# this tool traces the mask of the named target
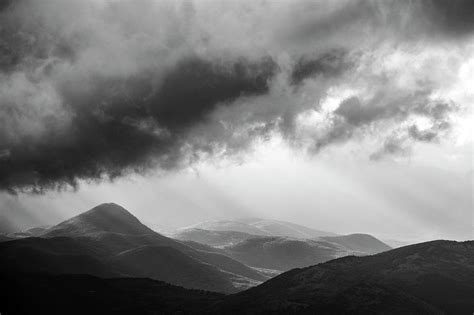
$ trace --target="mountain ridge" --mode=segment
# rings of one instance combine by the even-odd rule
[[[322,236],[334,236],[338,235],[335,233],[318,230],[290,222],[257,218],[239,218],[241,219],[227,220],[218,220],[202,222],[191,226],[180,229],[177,231],[195,228],[214,231],[231,231],[247,233],[252,235],[269,236],[282,236],[300,238],[312,238]]]
[[[389,245],[385,244],[384,242],[369,234],[359,233],[355,233],[353,234],[342,235],[334,236],[325,236],[318,238],[320,239],[339,244],[351,250],[360,252],[368,254],[374,254],[392,249]]]
[[[135,235],[150,234],[157,233],[152,230],[143,224],[134,216],[124,208],[114,203],[103,203],[89,210],[62,222],[46,230],[46,231],[40,235],[44,237],[61,236],[73,236],[78,235],[83,236],[87,234],[105,232],[109,232]]]
[[[95,269],[87,273],[98,276],[144,276],[159,280],[163,280],[189,288],[210,290],[229,293],[238,291],[266,280],[268,276],[237,261],[220,253],[213,253],[194,248],[160,234],[143,225],[138,219],[122,207],[112,203],[98,205],[91,209],[48,229],[38,239],[32,238],[19,239],[13,242],[6,242],[0,243],[0,255],[9,254],[10,259],[9,268],[15,270],[15,255],[22,255],[30,260],[37,258],[43,262],[41,271],[52,273],[84,273],[83,267],[79,262],[75,263],[70,253],[71,247],[83,248],[83,251],[79,253],[83,258],[94,262]],[[167,266],[161,257],[168,257],[173,258],[173,272],[161,273],[151,267],[149,262],[153,261],[163,269]],[[118,254],[135,248],[143,248],[132,255],[122,257]],[[38,271],[35,265],[21,265],[23,271]],[[64,270],[58,267],[62,263],[69,267]],[[145,274],[138,266],[147,266]],[[188,273],[191,269],[200,271],[193,274]],[[110,273],[95,271],[109,269]]]
[[[371,235],[365,234],[354,234],[335,236],[324,236],[308,239],[278,236],[252,235],[244,232],[207,230],[193,228],[183,230],[174,236],[177,240],[196,242],[209,246],[213,246],[219,249],[224,253],[241,262],[252,267],[286,271],[291,269],[304,267],[327,261],[335,258],[347,255],[365,255],[377,253],[391,249],[390,247]]]
[[[455,314],[471,312],[474,307],[474,247],[474,241],[459,242],[439,240],[394,249],[371,256],[348,256],[313,266],[288,271],[256,287],[225,298],[216,309],[220,312],[230,311],[237,305],[241,306],[240,310],[242,314],[275,312],[333,314],[342,314],[350,310],[358,314],[388,312],[414,314],[429,314],[446,312]],[[443,288],[450,288],[454,293],[448,292]]]

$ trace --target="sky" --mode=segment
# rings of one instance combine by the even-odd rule
[[[122,204],[149,226],[163,232],[207,220],[252,217],[285,220],[336,233],[362,232],[405,241],[419,241],[438,238],[453,239],[473,239],[473,200],[474,6],[469,0],[371,1],[207,1],[97,0],[75,1],[45,0],[4,1],[0,7],[0,229],[7,232],[56,223],[105,201]]]

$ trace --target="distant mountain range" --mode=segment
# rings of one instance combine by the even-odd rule
[[[250,219],[236,224],[205,224],[183,230],[172,239],[155,232],[143,224],[125,209],[115,204],[103,204],[50,228],[36,229],[0,239],[0,289],[7,294],[0,295],[0,314],[79,314],[88,313],[135,314],[160,313],[266,314],[270,313],[365,314],[470,314],[474,308],[474,242],[433,241],[394,249],[372,236],[365,234],[311,236],[311,238],[293,236],[312,235],[312,230],[285,222]],[[247,226],[266,234],[251,234],[243,231],[221,230],[225,227]],[[266,235],[274,230],[277,235]],[[214,228],[206,231],[203,227]]]
[[[356,234],[337,236],[322,236],[311,239],[288,237],[287,235],[283,236],[254,235],[239,231],[230,231],[220,230],[226,227],[236,227],[225,220],[223,224],[215,222],[211,225],[207,223],[198,226],[203,227],[205,226],[219,230],[207,230],[200,228],[187,228],[180,231],[172,237],[184,241],[192,241],[220,248],[223,253],[249,266],[284,271],[300,267],[305,267],[336,258],[349,255],[365,255],[377,253],[392,249],[391,247],[372,236],[365,234]],[[281,221],[278,226],[288,226],[291,224]],[[283,234],[282,227],[278,233]],[[262,222],[265,220],[255,221]],[[296,234],[292,232],[288,234]]]
[[[225,255],[194,248],[159,234],[148,228],[126,210],[116,204],[103,204],[44,231],[39,238],[26,238],[0,243],[0,255],[2,259],[3,270],[27,272],[44,272],[56,274],[87,274],[103,277],[146,277],[167,282],[185,287],[220,292],[235,292],[260,283],[268,279],[268,276]]]
[[[350,235],[331,236],[321,237],[320,239],[331,243],[335,243],[340,245],[349,250],[354,252],[353,254],[365,255],[370,254],[374,254],[378,253],[392,249],[392,248],[383,242],[372,236],[367,234],[348,234]]]
[[[280,236],[306,239],[324,236],[336,236],[335,233],[318,230],[292,223],[283,221],[272,220],[268,220],[257,218],[244,218],[236,220],[232,220],[210,221],[197,224],[187,228],[181,229],[180,233],[184,233],[188,230],[197,229],[213,231],[231,231],[263,236]]]
[[[251,238],[231,246],[225,247],[224,250],[227,254],[237,260],[254,267],[273,269],[285,271],[295,268],[305,267],[319,263],[328,261],[335,258],[351,255],[366,255],[385,251],[391,248],[370,235],[354,234],[337,237],[327,241],[323,238],[315,240],[307,239],[296,239],[280,237],[261,237]],[[358,242],[361,238],[365,242]]]
[[[210,246],[221,248],[227,246],[231,246],[246,240],[248,239],[260,237],[260,235],[251,234],[239,231],[227,230],[207,230],[199,228],[187,228],[179,231],[179,232],[172,235],[173,238],[184,241],[192,241],[196,242]]]

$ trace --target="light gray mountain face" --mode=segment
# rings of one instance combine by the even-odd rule
[[[104,277],[146,277],[189,288],[229,293],[238,291],[260,283],[268,279],[268,275],[245,265],[221,253],[203,248],[195,248],[157,233],[144,225],[125,209],[115,204],[110,203],[101,205],[52,227],[41,233],[41,238],[26,238],[0,243],[0,251],[3,267],[12,271],[33,272],[44,272],[56,274],[88,274]]]
[[[359,254],[360,255],[375,254],[386,251],[391,249],[391,247],[383,242],[372,236],[368,234],[348,234],[350,235],[332,236],[328,236],[319,238],[325,240],[329,242],[338,244],[346,248],[351,251],[353,251],[355,255]]]
[[[177,234],[172,235],[173,238],[184,241],[191,241],[219,248],[234,245],[239,243],[245,240],[253,238],[263,237],[265,236],[256,235],[243,232],[230,230],[228,231],[224,230],[222,231],[199,229],[201,228],[188,228],[180,230]]]
[[[192,227],[182,229],[172,237],[184,241],[191,241],[218,248],[225,254],[245,264],[253,267],[281,271],[285,271],[295,268],[305,267],[337,258],[350,255],[368,255],[390,250],[389,246],[372,236],[367,234],[338,235],[328,232],[322,236],[317,236],[323,232],[287,222],[257,219],[244,219],[240,221],[218,221],[202,223]],[[235,229],[239,230],[226,230],[224,229]]]
[[[214,231],[232,231],[245,233],[254,235],[269,236],[280,236],[306,239],[309,238],[313,238],[323,236],[336,236],[337,234],[330,232],[318,230],[289,222],[256,218],[242,218],[244,219],[213,221],[204,222],[181,230],[193,229],[191,228]]]
[[[318,230],[304,226],[289,222],[272,220],[267,220],[257,219],[248,223],[255,227],[256,227],[272,236],[283,236],[295,238],[301,238],[305,239],[318,237],[323,236],[336,236],[337,234],[330,232],[326,231]]]
[[[223,250],[233,258],[250,266],[287,271],[294,268],[300,268],[328,261],[337,258],[350,255],[363,256],[382,252],[390,249],[390,247],[370,235],[362,234],[355,234],[343,236],[332,237],[313,239],[297,239],[281,237],[257,237],[244,240],[240,243],[224,247]]]

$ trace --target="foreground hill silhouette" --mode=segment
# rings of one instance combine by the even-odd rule
[[[0,297],[0,313],[5,314],[89,314],[197,314],[208,309],[214,303],[224,296],[221,294],[204,291],[187,289],[162,282],[148,279],[121,278],[111,279],[104,279],[86,275],[0,275],[0,287],[4,293]]]
[[[2,269],[11,272],[26,272],[58,274],[88,274],[100,277],[146,277],[171,283],[189,288],[230,293],[239,291],[268,279],[267,276],[231,258],[221,254],[191,247],[161,235],[148,228],[125,209],[115,204],[103,204],[48,229],[38,238],[27,238],[0,243],[0,255],[2,259]]]
[[[214,309],[219,312],[226,313],[238,309],[241,314],[264,313],[273,313],[342,314],[346,313],[369,314],[441,314],[446,312],[450,314],[470,314],[474,309],[474,241],[459,242],[449,241],[433,241],[392,250],[372,256],[359,257],[351,256],[338,259],[303,269],[294,269],[270,280],[261,285],[241,293],[227,297]]]
[[[396,249],[371,256],[342,258],[310,267],[288,271],[258,286],[236,294],[224,295],[202,291],[190,290],[147,279],[105,279],[82,275],[52,275],[0,273],[0,288],[6,293],[0,296],[0,312],[7,314],[87,314],[91,313],[108,314],[296,314],[471,314],[474,307],[474,242],[433,241]]]

